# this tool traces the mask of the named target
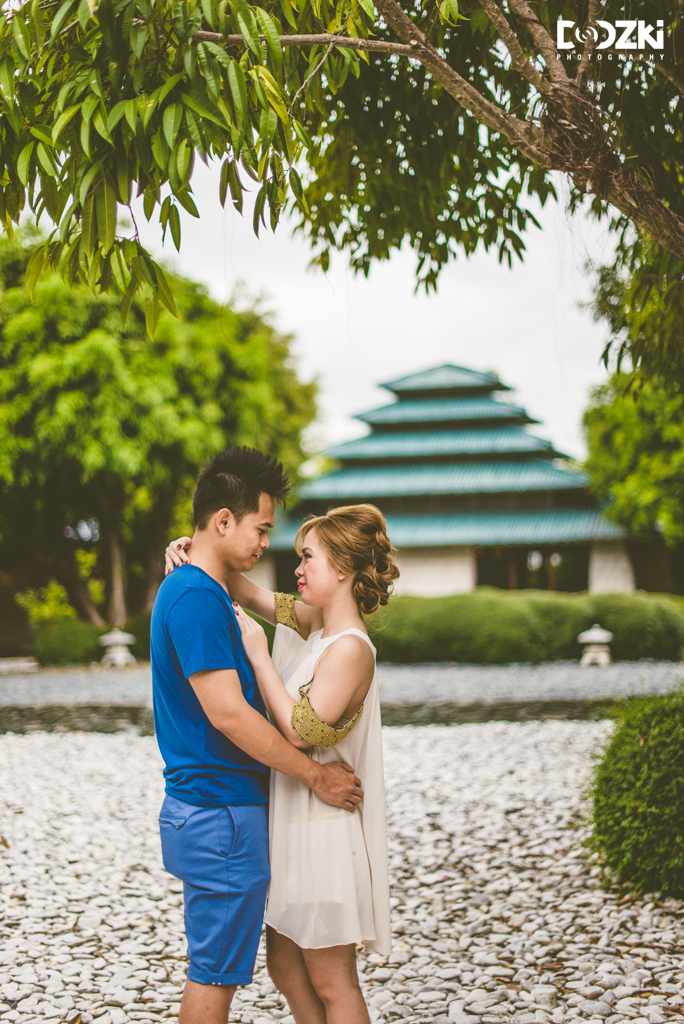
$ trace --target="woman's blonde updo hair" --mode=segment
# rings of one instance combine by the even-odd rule
[[[304,539],[310,530],[315,528],[317,536],[325,549],[331,564],[337,571],[353,578],[352,592],[361,612],[366,615],[373,613],[378,607],[387,605],[394,581],[399,577],[399,571],[393,556],[395,552],[386,533],[386,522],[380,510],[369,503],[334,508],[323,516],[313,517],[304,523],[298,532],[295,541],[295,549],[301,556]]]

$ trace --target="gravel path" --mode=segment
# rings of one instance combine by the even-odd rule
[[[637,693],[666,693],[684,678],[684,665],[671,662],[617,662],[604,670],[595,666],[580,668],[577,662],[560,662],[537,665],[479,666],[444,664],[406,665],[381,664],[378,671],[383,702],[482,702],[611,698]],[[148,664],[124,670],[78,668],[46,669],[34,674],[0,676],[0,705],[28,705],[78,703],[145,703],[151,701],[151,676]]]
[[[684,967],[684,903],[627,897],[598,889],[598,873],[582,852],[581,795],[594,750],[611,732],[608,722],[491,723],[385,729],[395,946],[391,957],[361,956],[362,975],[373,1021],[490,1024],[583,1020],[659,1024],[682,1019]],[[67,1021],[106,1024],[170,1021],[176,1016],[185,967],[180,885],[162,870],[155,819],[162,799],[159,756],[153,739],[130,734],[40,734],[0,737],[0,928],[0,1021]],[[231,1020],[252,1024],[293,1021],[266,975],[261,953],[254,985],[240,990]]]

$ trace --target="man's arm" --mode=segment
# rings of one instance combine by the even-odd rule
[[[351,766],[338,762],[321,765],[294,747],[244,699],[237,671],[230,669],[195,672],[188,678],[211,724],[252,758],[304,783],[327,803],[350,810],[361,801],[363,792]]]

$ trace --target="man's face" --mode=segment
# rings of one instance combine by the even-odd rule
[[[237,523],[233,515],[228,512],[222,514],[219,521],[222,535],[222,552],[226,566],[231,572],[249,572],[269,546],[268,530],[274,527],[276,499],[265,493],[261,493],[257,511],[248,513]]]

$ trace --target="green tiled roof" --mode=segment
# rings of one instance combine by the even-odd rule
[[[446,390],[450,389],[487,388],[494,390],[510,390],[507,386],[503,385],[495,374],[481,372],[450,364],[446,364],[410,375],[379,385],[395,392],[430,390]]]
[[[558,455],[549,441],[528,435],[520,426],[497,427],[463,430],[415,431],[410,433],[402,432],[381,432],[340,444],[328,450],[327,454],[332,458],[343,460],[364,459],[399,459],[467,455],[513,454],[529,452],[547,453],[551,456]]]
[[[596,540],[623,539],[627,533],[603,517],[599,509],[582,508],[522,511],[464,512],[426,514],[391,514],[387,516],[388,532],[393,544],[399,548],[469,545],[493,546],[500,545],[535,545],[588,542]],[[288,519],[281,520],[272,536],[272,547],[276,550],[286,550],[292,547],[300,522]]]
[[[538,422],[528,416],[525,410],[521,407],[496,400],[488,396],[471,398],[446,398],[400,401],[365,413],[357,414],[355,418],[373,425],[412,424],[439,422],[465,422],[475,420],[509,420],[528,423]]]
[[[341,470],[327,474],[300,487],[300,497],[307,500],[318,499],[342,499],[429,495],[469,494],[499,492],[517,492],[574,489],[583,488],[587,482],[584,474],[557,468],[548,461],[541,459],[526,459],[522,461],[415,465],[386,465]]]

